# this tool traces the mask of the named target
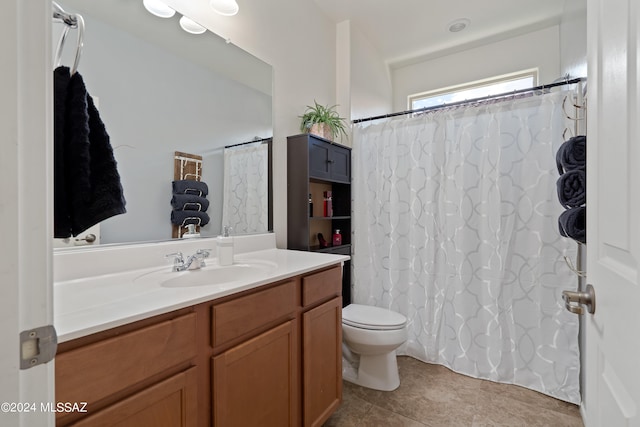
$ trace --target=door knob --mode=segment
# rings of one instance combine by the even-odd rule
[[[578,291],[572,291],[564,290],[562,293],[562,297],[565,302],[566,309],[573,313],[583,315],[584,311],[583,305],[585,305],[589,314],[594,314],[596,305],[595,304],[595,292],[592,285],[588,284],[584,292]]]
[[[96,235],[91,233],[92,234],[88,234],[83,238],[76,238],[75,241],[77,242],[81,242],[92,243],[96,241]]]

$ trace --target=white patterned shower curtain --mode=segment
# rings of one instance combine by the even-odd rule
[[[566,266],[563,256],[575,260],[577,244],[559,235],[556,217],[563,211],[557,200],[555,154],[563,139],[563,132],[572,125],[562,111],[562,100],[572,92],[567,90],[536,96],[442,110],[418,116],[356,125],[353,134],[354,302],[384,307],[403,313],[408,319],[409,340],[398,352],[427,362],[441,364],[455,371],[475,377],[524,386],[572,403],[580,403],[579,377],[578,316],[565,310],[560,291],[577,288],[577,276]]]
[[[268,165],[269,159],[267,144],[257,142],[251,144],[224,148],[224,175],[222,225],[232,227],[233,234],[240,234],[268,232]]]

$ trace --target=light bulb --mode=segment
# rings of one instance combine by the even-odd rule
[[[201,34],[205,32],[206,28],[195,22],[186,16],[182,16],[179,21],[181,28],[185,31],[192,34]]]
[[[156,16],[163,18],[171,18],[175,13],[175,11],[160,0],[143,0],[143,4],[146,9],[151,13]]]
[[[222,15],[226,16],[230,16],[234,15],[238,13],[239,7],[235,0],[210,0],[210,7],[216,12]]]

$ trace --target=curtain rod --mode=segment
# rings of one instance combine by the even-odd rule
[[[263,142],[271,141],[272,139],[272,137],[269,137],[265,138],[259,138],[251,141],[240,143],[235,144],[226,146],[223,148],[231,148],[239,146],[247,145],[260,142],[262,143]]]
[[[399,112],[352,120],[352,124],[404,115],[431,111],[468,104],[506,97],[514,95],[548,89],[555,87],[578,83],[587,80],[583,77],[544,85],[542,85],[526,89],[522,89],[495,95],[490,95],[482,97],[444,104]]]

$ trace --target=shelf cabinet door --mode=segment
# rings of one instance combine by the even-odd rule
[[[245,427],[250,426],[273,427],[295,426],[299,424],[298,396],[298,359],[296,323],[294,319],[270,330],[213,358],[213,393],[214,427]]]
[[[350,157],[350,151],[346,148],[334,145],[331,145],[329,156],[330,179],[336,181],[347,183],[350,183],[351,179],[351,172],[350,168],[351,164]]]
[[[331,178],[331,144],[323,141],[312,138],[309,138],[309,176],[313,178],[327,180]]]
[[[309,139],[309,177],[317,179],[334,181],[346,183],[350,183],[351,178],[350,171],[351,162],[350,150],[344,147],[311,137]]]
[[[342,398],[342,355],[341,298],[337,297],[303,314],[303,415],[305,427],[316,426],[321,426],[340,405]]]
[[[97,427],[102,426],[136,427],[141,426],[174,427],[195,427],[197,423],[197,368],[193,367],[127,398],[75,423],[75,426]]]

